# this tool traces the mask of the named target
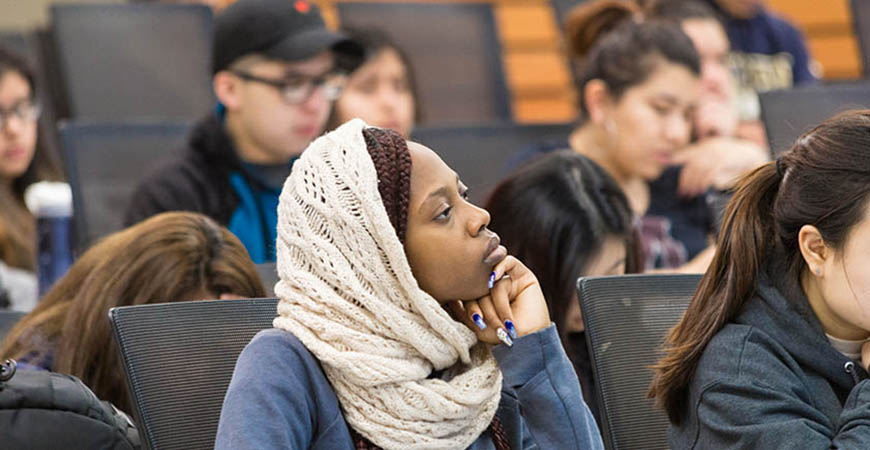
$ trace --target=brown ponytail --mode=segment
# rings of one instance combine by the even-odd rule
[[[571,10],[564,24],[564,34],[569,56],[576,59],[584,59],[596,43],[606,34],[620,25],[639,17],[640,9],[635,2],[627,0],[598,0],[579,4]]]
[[[870,110],[848,112],[830,119],[802,136],[791,149],[777,161],[764,165],[742,179],[726,210],[717,246],[717,252],[683,318],[671,331],[666,342],[666,355],[654,368],[656,374],[649,393],[667,413],[672,423],[678,424],[684,415],[689,386],[702,353],[715,334],[738,314],[745,303],[754,293],[762,265],[769,259],[785,264],[792,284],[797,285],[805,264],[798,247],[798,232],[803,225],[810,224],[817,227],[826,243],[836,248],[842,248],[852,227],[861,220],[866,211],[870,188]]]

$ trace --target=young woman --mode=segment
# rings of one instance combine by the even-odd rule
[[[667,338],[667,356],[659,362],[650,393],[668,413],[671,423],[670,448],[758,448],[845,449],[870,447],[870,383],[866,369],[870,360],[870,154],[870,111],[854,111],[832,118],[801,137],[777,162],[766,164],[741,181],[727,209],[715,256],[684,316]]]
[[[522,263],[507,254],[496,235],[488,229],[489,214],[466,200],[467,191],[457,176],[430,148],[407,142],[395,132],[368,127],[356,119],[315,141],[303,154],[284,186],[279,206],[277,295],[281,298],[274,329],[259,333],[241,354],[224,403],[216,444],[217,449],[290,448],[304,449],[543,448],[602,448],[600,435],[585,403],[576,377],[560,343],[537,279]]]
[[[34,74],[23,58],[0,46],[0,212],[0,260],[9,267],[31,271],[36,269],[36,247],[35,222],[24,202],[24,190],[36,181],[63,179],[52,153],[48,152],[42,140],[38,139],[38,127],[37,123],[40,113]]]
[[[691,136],[691,119],[697,96],[700,67],[697,53],[690,40],[676,25],[661,21],[637,22],[641,10],[630,2],[611,0],[597,0],[579,5],[571,13],[565,25],[565,39],[578,68],[577,83],[579,93],[580,123],[568,138],[567,147],[591,159],[604,168],[623,190],[635,215],[639,217],[640,245],[644,251],[643,269],[682,269],[688,271],[703,271],[709,258],[709,240],[713,227],[713,218],[704,196],[682,197],[678,195],[679,168],[672,166],[677,151],[687,145]]]
[[[0,356],[15,359],[32,367],[76,376],[94,391],[101,400],[109,401],[123,411],[132,412],[122,367],[114,347],[108,312],[111,307],[187,300],[248,297],[264,297],[265,293],[254,266],[241,242],[227,230],[203,215],[183,212],[160,214],[129,228],[106,237],[86,251],[28,315],[11,330],[0,347]]]
[[[584,399],[598,419],[597,389],[593,381],[589,356],[585,340],[584,327],[576,291],[576,281],[579,276],[615,275],[636,271],[637,258],[633,243],[632,213],[621,189],[603,169],[588,158],[571,151],[558,151],[532,161],[500,183],[494,190],[486,206],[492,217],[490,227],[500,235],[507,250],[538,275],[551,318],[559,331],[561,339],[581,383]]]
[[[351,75],[340,96],[334,104],[331,117],[326,129],[330,130],[354,118],[360,118],[373,126],[395,130],[404,137],[409,138],[415,123],[419,121],[420,113],[413,69],[407,56],[385,33],[376,29],[344,29],[346,34],[365,48],[366,59]]]

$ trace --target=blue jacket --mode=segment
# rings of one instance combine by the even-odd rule
[[[832,347],[800,288],[784,286],[785,282],[772,280],[773,276],[763,273],[755,296],[749,300],[738,317],[719,331],[704,350],[689,389],[686,412],[679,426],[672,426],[669,434],[670,448],[675,449],[712,449],[729,448],[752,449],[870,449],[870,381],[865,370]],[[781,270],[770,273],[785,273]]]
[[[316,359],[293,334],[279,329],[260,331],[240,355],[225,399],[216,440],[216,449],[353,449],[354,445],[335,394]],[[545,330],[519,338],[511,349],[499,345],[492,350],[504,376],[501,400],[497,412],[513,449],[602,449],[603,445],[595,422],[583,400],[578,380],[564,351],[555,328],[551,326]],[[489,433],[485,431],[470,449],[494,449]]]

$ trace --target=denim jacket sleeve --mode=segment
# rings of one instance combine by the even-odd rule
[[[523,447],[571,449],[603,449],[602,440],[593,416],[583,399],[580,384],[570,361],[563,348],[555,326],[551,324],[548,328],[517,339],[512,347],[497,346],[492,350],[504,376],[503,387],[516,393],[520,408],[524,413],[521,418],[523,433]]]

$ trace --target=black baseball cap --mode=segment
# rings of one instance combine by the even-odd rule
[[[286,61],[298,61],[312,57],[325,50],[332,50],[336,56],[337,65],[348,72],[352,71],[363,61],[364,49],[362,45],[341,33],[328,30],[318,7],[307,0],[239,0],[223,10],[216,18],[215,33],[212,51],[212,69],[214,74],[225,69],[240,57],[255,53]]]

